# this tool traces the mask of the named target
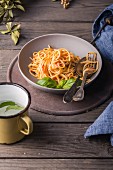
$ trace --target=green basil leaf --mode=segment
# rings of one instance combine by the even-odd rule
[[[73,84],[76,80],[73,78],[68,79],[67,81],[63,87],[63,89],[69,89]]]
[[[54,80],[50,80],[49,82],[48,80],[47,87],[50,88],[56,88],[57,84],[58,83]]]
[[[67,80],[61,80],[57,86],[56,88],[61,89],[62,89],[65,84],[66,84]]]
[[[57,82],[56,81],[51,79],[52,78],[46,77],[45,77],[42,79],[37,81],[36,83],[39,85],[44,86],[50,88],[56,88],[57,84]]]
[[[16,110],[23,110],[25,108],[18,105],[11,105],[7,107],[5,111],[5,112],[9,110],[13,110],[11,109]]]
[[[11,101],[8,101],[0,103],[0,108],[7,106],[10,106],[8,105],[13,106],[16,105],[14,104],[16,103]]]
[[[45,77],[41,79],[36,82],[37,84],[43,86],[47,86],[47,84],[50,79],[49,77]]]

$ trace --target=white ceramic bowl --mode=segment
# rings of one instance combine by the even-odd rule
[[[32,55],[34,51],[38,51],[44,48],[48,47],[48,45],[52,46],[54,48],[65,48],[69,51],[81,57],[81,58],[85,56],[89,52],[96,52],[97,54],[97,59],[99,62],[99,68],[97,72],[91,77],[91,81],[90,82],[94,81],[95,79],[99,74],[101,70],[102,66],[102,60],[100,55],[96,48],[93,45],[86,41],[78,37],[66,34],[59,34],[55,33],[57,34],[49,34],[37,37],[26,43],[20,51],[18,58],[18,63],[19,69],[22,75],[26,81],[36,88],[37,88],[44,91],[49,92],[60,94],[62,94],[66,92],[66,90],[62,89],[49,88],[41,86],[36,84],[37,80],[37,79],[32,76],[29,72],[28,66],[31,61],[30,58]]]

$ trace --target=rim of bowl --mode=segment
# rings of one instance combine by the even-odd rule
[[[20,65],[19,59],[22,51],[24,48],[25,47],[32,42],[37,39],[38,39],[49,36],[57,36],[55,35],[62,36],[66,36],[74,38],[80,39],[80,41],[82,41],[88,44],[89,45],[90,45],[94,48],[95,48],[95,49],[98,53],[100,55],[99,66],[98,72],[95,73],[96,75],[92,80],[85,85],[86,86],[93,82],[98,76],[100,73],[102,66],[102,59],[100,54],[98,50],[91,44],[89,44],[91,43],[79,37],[73,35],[67,34],[58,33],[54,33],[52,34],[46,34],[36,37],[32,39],[26,43],[25,44],[21,49],[18,55],[18,66],[21,73],[24,78],[31,84],[35,87],[37,88],[38,86],[41,90],[45,89],[45,91],[48,90],[54,91],[59,92],[57,91],[61,92],[65,92],[69,89],[64,89],[50,88],[43,86],[41,86],[37,84],[31,80],[27,77],[25,75],[22,71]]]

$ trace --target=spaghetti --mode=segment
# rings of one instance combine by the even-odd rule
[[[60,81],[61,80],[67,80],[71,78],[75,78],[75,80],[77,76],[75,73],[75,66],[78,62],[80,59],[80,57],[75,55],[64,48],[54,49],[52,47],[48,46],[48,48],[44,48],[44,49],[37,52],[34,52],[32,58],[30,58],[32,62],[28,65],[29,70],[30,74],[37,78],[37,79],[41,79],[45,77],[49,77],[52,79],[57,81],[58,84]]]

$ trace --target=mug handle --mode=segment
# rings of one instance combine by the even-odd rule
[[[27,126],[28,127],[19,131],[25,135],[28,135],[32,133],[33,129],[33,124],[31,119],[25,114],[21,117],[19,118],[22,119],[26,124]]]

